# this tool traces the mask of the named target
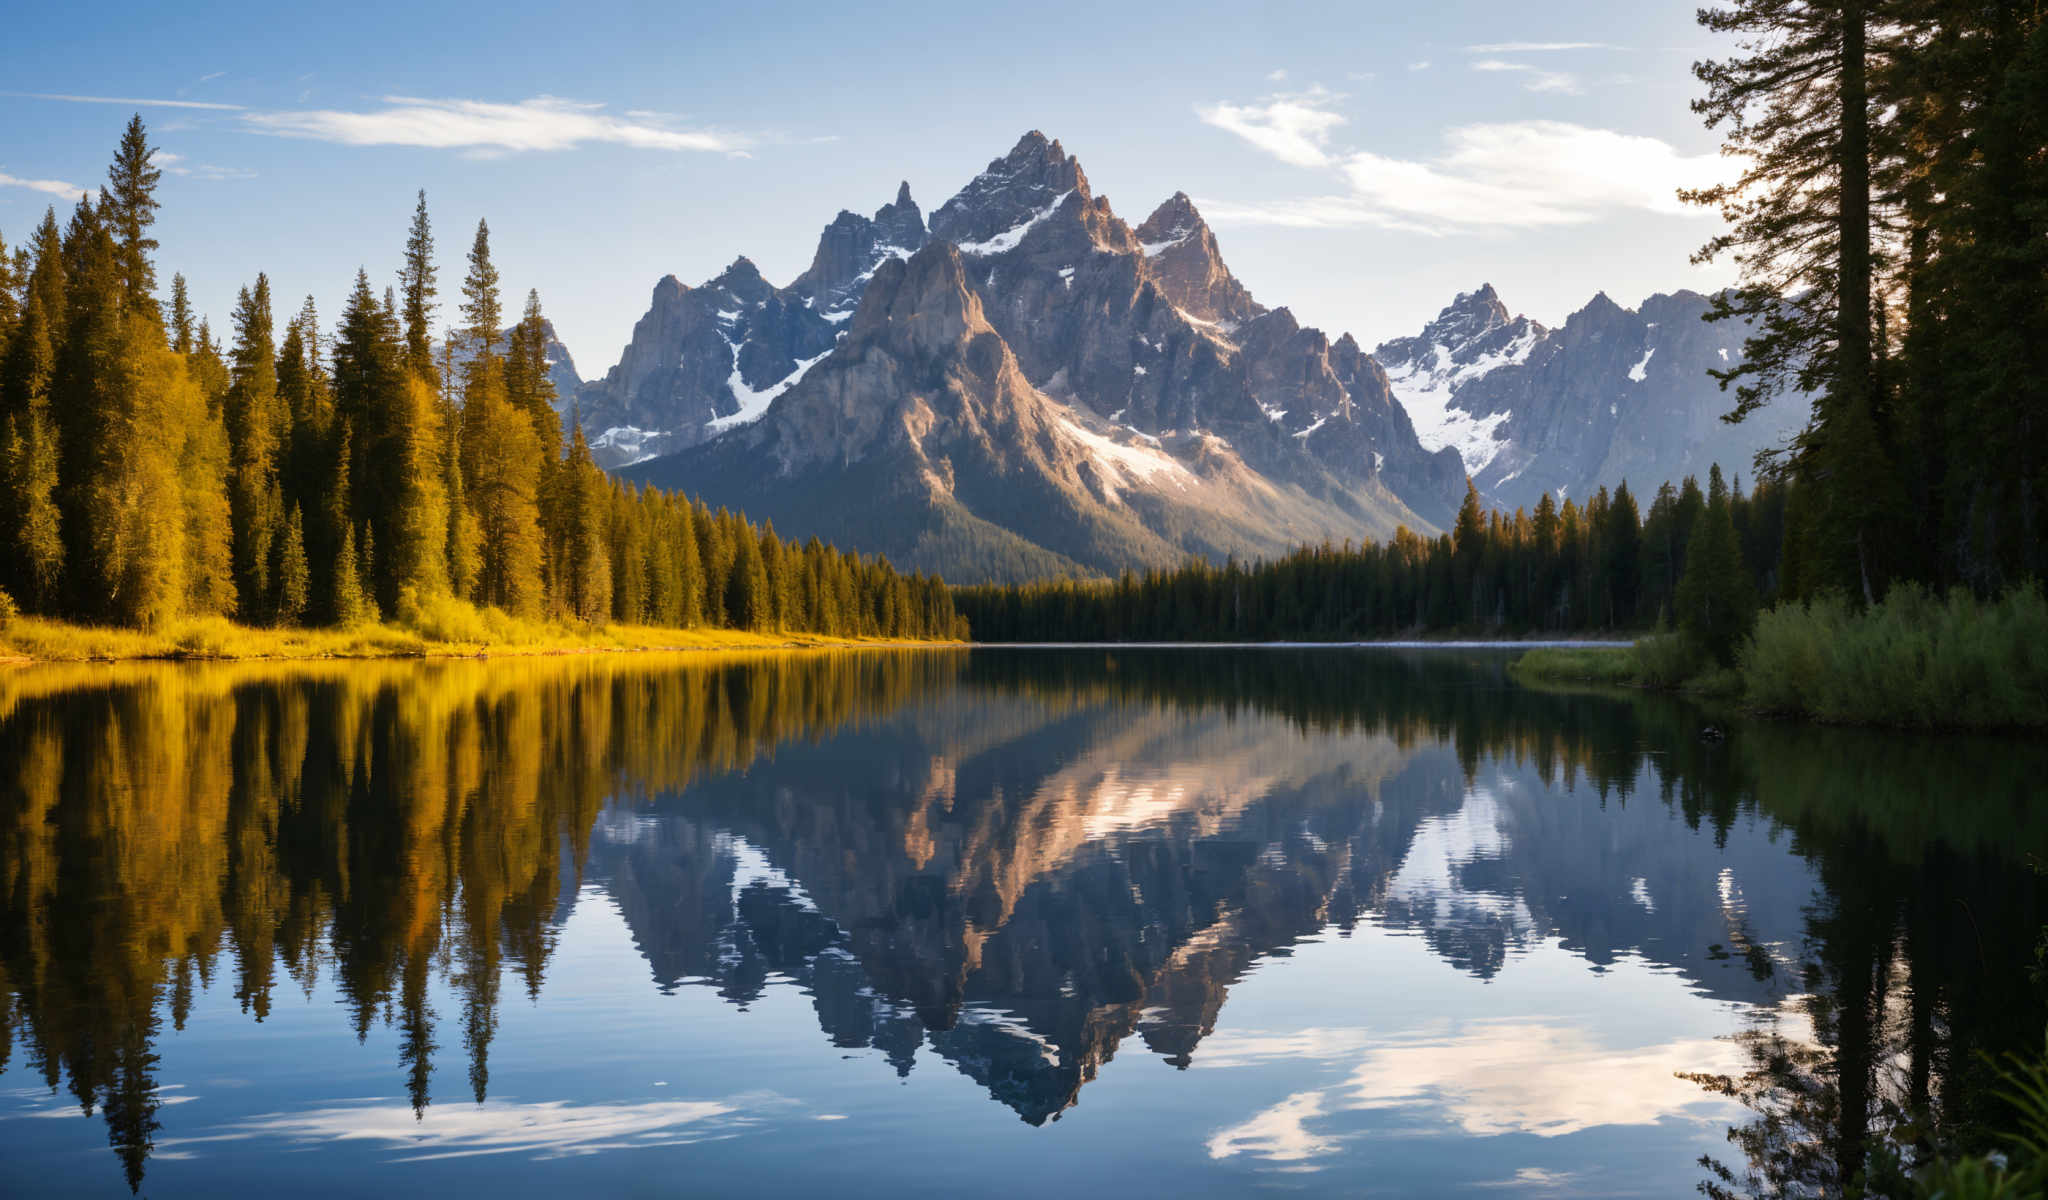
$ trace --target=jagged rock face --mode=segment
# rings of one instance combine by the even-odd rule
[[[1196,554],[1257,553],[1298,541],[1386,538],[1401,523],[1430,533],[1451,523],[1469,472],[1493,500],[1529,504],[1542,490],[1581,494],[1627,473],[1644,487],[1720,459],[1733,470],[1787,423],[1732,432],[1713,421],[1724,408],[1704,370],[1723,361],[1713,332],[1672,333],[1697,312],[1653,315],[1655,305],[1702,306],[1700,297],[1655,298],[1637,315],[1601,298],[1560,331],[1512,315],[1491,286],[1460,296],[1417,336],[1383,343],[1373,355],[1258,303],[1225,266],[1215,237],[1185,193],[1172,196],[1132,230],[1059,143],[1032,131],[931,214],[928,229],[906,186],[870,219],[844,211],[825,229],[810,267],[786,289],[772,288],[745,260],[698,290],[665,279],[617,369],[581,393],[594,449],[611,466],[718,442],[721,452],[639,473],[719,495],[791,530],[827,530],[865,550],[885,548],[955,578],[1012,577],[1033,570],[1113,570]],[[806,506],[850,504],[849,478],[885,496],[922,498],[899,530]],[[866,296],[887,279],[886,301],[871,310]],[[718,488],[692,474],[716,468]]]
[[[1213,324],[1244,323],[1266,312],[1225,266],[1212,231],[1184,192],[1179,192],[1161,205],[1134,231],[1149,265],[1151,276],[1168,300],[1190,316]]]
[[[1406,411],[1424,445],[1435,451],[1453,450],[1459,455],[1461,472],[1481,473],[1499,451],[1498,428],[1501,420],[1460,406],[1455,399],[1464,385],[1498,369],[1524,362],[1548,331],[1526,317],[1512,317],[1492,286],[1487,283],[1475,292],[1460,294],[1416,337],[1383,342],[1372,354],[1383,368],[1396,398]]]
[[[583,383],[568,348],[561,340],[552,323],[544,319],[543,328],[549,380],[555,387],[554,406],[565,415]],[[463,335],[454,332],[448,339],[449,363],[458,374],[474,356]],[[501,353],[505,341],[509,341],[513,329],[508,328],[501,333]],[[436,361],[441,357],[437,350]]]
[[[1757,451],[1784,442],[1805,420],[1808,405],[1794,398],[1737,427],[1718,420],[1733,404],[1707,371],[1738,364],[1747,330],[1736,324],[1706,324],[1709,298],[1690,292],[1653,296],[1638,310],[1625,309],[1602,293],[1553,331],[1507,314],[1491,287],[1459,298],[1418,337],[1385,344],[1376,352],[1425,439],[1458,448],[1482,493],[1506,507],[1532,506],[1544,493],[1583,500],[1601,487],[1613,488],[1625,479],[1639,492],[1706,471],[1717,461],[1730,473],[1748,470]]]
[[[756,418],[806,365],[826,354],[836,342],[836,324],[800,297],[770,286],[750,260],[742,257],[716,278],[693,290],[670,275],[656,284],[648,313],[639,321],[617,367],[577,392],[593,454],[603,466],[617,466],[694,444],[734,424]]]
[[[665,279],[617,369],[581,394],[593,449],[609,467],[674,453],[752,422],[839,338],[844,354],[856,349],[853,315],[891,260],[907,259],[930,241],[952,243],[984,320],[1012,356],[1022,384],[1108,436],[1143,446],[1177,444],[1223,473],[1302,492],[1324,511],[1311,520],[1292,510],[1257,537],[1176,539],[1197,551],[1277,544],[1274,537],[1385,537],[1401,522],[1426,529],[1447,523],[1463,490],[1460,473],[1423,449],[1410,427],[1391,416],[1384,380],[1352,359],[1338,364],[1329,339],[1259,305],[1225,267],[1214,236],[1184,193],[1172,197],[1135,232],[1092,189],[1077,160],[1035,130],[932,213],[928,231],[906,185],[871,219],[843,211],[824,231],[810,267],[785,290],[770,289],[748,265],[694,291]],[[859,461],[844,443],[806,449],[778,442],[782,458],[769,473],[794,485],[789,463],[822,455],[847,464]],[[1143,564],[1187,552],[1125,530],[1109,540],[1145,551],[1096,569]],[[1117,482],[1097,480],[1083,488],[1128,518]],[[1270,518],[1255,505],[1228,520],[1233,527]],[[710,319],[720,312],[744,314],[744,325]]]
[[[862,288],[883,260],[890,258],[906,258],[924,246],[927,235],[922,214],[910,194],[908,182],[903,182],[894,202],[879,209],[871,220],[843,209],[825,229],[810,267],[790,285],[793,292],[811,302],[812,307],[831,321],[845,321],[857,304]]]
[[[771,519],[785,535],[812,535],[882,553],[913,569],[941,570],[955,580],[1003,579],[1170,564],[1192,554],[1253,556],[1356,529],[1365,519],[1348,493],[1278,482],[1254,469],[1228,441],[1204,430],[1149,436],[1033,387],[1021,360],[989,318],[974,280],[982,265],[941,240],[909,258],[882,262],[836,350],[778,401],[764,419],[682,453],[637,466],[628,477],[688,489],[707,500]]]
[[[1352,426],[1354,401],[1329,358],[1330,342],[1320,331],[1303,330],[1285,310],[1269,313],[1228,273],[1211,232],[1184,193],[1169,200],[1136,232],[1124,224],[1058,144],[1033,133],[989,167],[933,216],[933,236],[957,240],[992,324],[1014,350],[1027,378],[1047,393],[1148,438],[1203,434],[1220,438],[1254,471],[1343,502],[1354,515],[1337,537],[1387,536],[1401,522],[1424,527],[1446,524],[1463,489],[1456,470],[1431,458],[1405,427],[1384,422],[1370,431]],[[1382,480],[1389,465],[1410,490],[1396,494]]]
[[[1024,135],[1008,155],[991,163],[988,168],[932,214],[931,235],[956,243],[966,252],[1023,228],[1056,209],[1068,193],[1079,192],[1085,200],[1089,188],[1077,160],[1066,154],[1059,143],[1034,130]]]

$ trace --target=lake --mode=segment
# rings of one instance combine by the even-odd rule
[[[32,667],[0,674],[0,1192],[9,1195],[668,1195],[921,1195],[1680,1196],[1715,1172],[1824,1191],[1895,1141],[1986,1149],[1998,1053],[2042,1047],[2043,993],[2030,972],[2043,923],[2045,748],[2007,739],[1935,739],[1737,720],[1663,697],[1520,688],[1497,650],[1095,648],[553,658],[481,661]]]

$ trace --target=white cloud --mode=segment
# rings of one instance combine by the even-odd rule
[[[725,132],[671,128],[647,119],[616,116],[603,112],[603,105],[543,96],[512,103],[391,96],[383,98],[384,108],[361,112],[318,110],[249,113],[243,120],[258,132],[359,146],[390,145],[463,150],[482,155],[570,149],[589,142],[656,150],[739,153],[752,139]]]
[[[1528,78],[1524,85],[1527,91],[1545,93],[1579,94],[1581,90],[1576,77],[1570,73],[1546,71],[1529,64],[1493,59],[1482,59],[1472,63],[1471,67],[1474,71],[1527,74]]]
[[[155,107],[232,111],[241,111],[244,106],[232,104],[171,99],[110,97],[68,94],[53,94],[14,92],[0,92],[0,95],[22,98],[75,103],[104,104],[138,108]]]
[[[16,187],[45,193],[54,196],[70,198],[83,194],[84,190],[64,181],[49,179],[37,179],[18,177],[0,170],[0,187]]]
[[[1211,1136],[1205,1146],[1211,1158],[1222,1159],[1242,1154],[1300,1168],[1342,1149],[1342,1136],[1312,1127],[1347,1112],[1399,1109],[1410,1119],[1424,1114],[1469,1136],[1532,1135],[1549,1139],[1601,1126],[1653,1124],[1671,1117],[1707,1121],[1722,1118],[1729,1106],[1679,1073],[1740,1070],[1744,1053],[1728,1039],[1696,1037],[1638,1046],[1605,1046],[1580,1028],[1533,1021],[1494,1020],[1420,1030],[1367,1047],[1356,1069],[1341,1086],[1299,1092]],[[1244,1040],[1230,1066],[1242,1066],[1282,1052],[1328,1062],[1359,1042],[1357,1033],[1330,1039],[1327,1031],[1308,1031],[1293,1038]],[[1550,1172],[1523,1171],[1515,1183],[1553,1185],[1564,1181]]]
[[[1468,53],[1483,54],[1556,52],[1583,50],[1617,50],[1623,48],[1612,44],[1596,42],[1507,42],[1469,45],[1464,48]]]
[[[1317,167],[1329,165],[1332,161],[1326,150],[1331,132],[1347,120],[1329,107],[1343,97],[1316,86],[1305,92],[1271,95],[1256,103],[1240,105],[1224,102],[1196,107],[1197,115],[1206,123],[1235,134],[1282,161],[1296,166]]]
[[[1538,120],[1466,125],[1447,130],[1441,152],[1422,158],[1399,158],[1370,151],[1347,151],[1330,146],[1331,133],[1346,120],[1330,108],[1339,97],[1318,89],[1246,105],[1216,104],[1198,110],[1204,121],[1236,134],[1259,149],[1291,165],[1328,168],[1347,187],[1347,192],[1251,202],[1204,199],[1203,212],[1219,223],[1258,224],[1303,228],[1370,227],[1441,234],[1459,229],[1544,227],[1587,223],[1623,211],[1645,211],[1667,216],[1705,211],[1678,203],[1676,191],[1727,179],[1734,164],[1713,154],[1687,156],[1663,140],[1563,122]]]
[[[1409,64],[1408,70],[1413,71],[1424,71],[1430,69],[1432,65],[1431,60],[1421,60]]]
[[[1288,76],[1287,70],[1283,69],[1276,69],[1268,73],[1266,77],[1269,82],[1282,82],[1286,80]]]
[[[1226,1159],[1242,1153],[1276,1163],[1298,1163],[1328,1154],[1338,1148],[1338,1139],[1309,1132],[1306,1122],[1324,1115],[1322,1092],[1308,1091],[1295,1094],[1239,1124],[1220,1131],[1211,1137],[1206,1147],[1211,1159]]]
[[[385,1103],[351,1104],[255,1117],[219,1128],[218,1132],[159,1142],[160,1148],[261,1137],[303,1144],[358,1143],[392,1154],[400,1162],[496,1154],[519,1154],[540,1160],[618,1150],[685,1144],[731,1131],[743,1118],[733,1103],[712,1101],[578,1104],[562,1101],[436,1107],[422,1121],[407,1104]]]

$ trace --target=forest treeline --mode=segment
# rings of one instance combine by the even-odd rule
[[[516,618],[923,638],[961,635],[942,582],[810,540],[802,545],[674,494],[614,482],[593,463],[578,421],[563,423],[547,370],[543,315],[535,292],[508,331],[486,223],[479,221],[461,288],[460,324],[437,350],[432,334],[438,293],[433,234],[422,192],[394,287],[378,292],[362,270],[330,336],[310,300],[280,322],[266,275],[240,291],[225,346],[192,308],[182,275],[171,280],[168,308],[159,302],[152,235],[161,172],[139,115],[128,124],[99,197],[83,196],[62,228],[53,207],[23,246],[0,257],[0,588],[26,611],[58,618],[156,628],[183,616],[226,616],[251,625],[356,624],[382,616],[421,628],[448,621],[461,603],[500,609]]]
[[[1382,638],[1418,632],[1463,631],[1478,634],[1631,631],[1673,622],[1724,658],[1750,626],[1759,603],[1779,595],[1787,489],[1766,479],[1746,494],[1713,467],[1704,492],[1694,478],[1660,487],[1645,515],[1625,481],[1611,494],[1603,487],[1583,505],[1545,495],[1532,513],[1487,511],[1470,483],[1452,532],[1428,539],[1403,528],[1384,544],[1305,547],[1276,560],[1218,566],[1204,561],[1101,581],[955,588],[955,604],[980,641],[1255,640]]]

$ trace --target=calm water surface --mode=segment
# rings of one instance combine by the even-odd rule
[[[1982,1146],[1991,1105],[1984,1054],[2041,1045],[2043,999],[2027,970],[2041,929],[2041,747],[1731,722],[1725,743],[1700,741],[1701,712],[1656,698],[1542,693],[1508,683],[1502,654],[1466,650],[1103,650],[899,652],[734,659],[614,657],[494,662],[37,668],[0,675],[0,1195],[417,1194],[1078,1195],[1687,1195],[1713,1170],[1827,1190],[1903,1122],[1943,1145]]]

